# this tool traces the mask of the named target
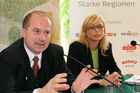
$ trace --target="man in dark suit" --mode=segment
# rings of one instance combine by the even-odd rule
[[[21,38],[5,49],[0,53],[0,93],[57,93],[58,91],[62,91],[70,93],[71,91],[75,93],[79,93],[86,89],[90,84],[99,82],[96,80],[91,80],[92,77],[97,75],[92,74],[88,71],[86,72],[87,68],[84,68],[76,79],[75,82],[72,75],[65,63],[63,56],[63,48],[57,45],[50,43],[51,32],[52,24],[50,19],[46,14],[45,12],[41,11],[34,11],[25,16],[25,17],[23,21],[22,30],[22,34],[23,38]],[[33,60],[36,59],[37,61]]]

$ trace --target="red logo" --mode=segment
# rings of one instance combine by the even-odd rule
[[[107,36],[113,36],[113,33],[107,33]]]
[[[123,61],[122,64],[126,64],[130,63],[137,64],[137,61],[133,60],[125,60],[127,61]]]
[[[123,46],[122,49],[125,50],[136,50],[137,47],[135,46]]]

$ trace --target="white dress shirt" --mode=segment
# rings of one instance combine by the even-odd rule
[[[33,58],[36,56],[39,58],[38,64],[39,66],[39,70],[41,67],[41,61],[42,53],[38,54],[38,55],[34,55],[26,46],[25,44],[24,46],[25,50],[29,58],[30,62],[31,69],[34,63]]]

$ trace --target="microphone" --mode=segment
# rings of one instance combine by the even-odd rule
[[[101,77],[101,78],[106,80],[106,81],[110,83],[114,86],[119,89],[121,93],[124,93],[120,87],[119,87],[111,81],[106,78],[93,70],[92,69],[88,67],[84,64],[75,58],[74,57],[63,54],[65,56],[68,58],[70,58],[74,60],[83,66],[87,68],[87,69]],[[91,78],[91,80],[95,79],[93,78],[95,77]]]
[[[137,42],[133,40],[132,42],[131,40],[130,44],[133,46],[137,46],[136,45],[140,46],[140,44],[137,44]]]

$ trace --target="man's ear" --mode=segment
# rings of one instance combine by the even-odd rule
[[[22,29],[22,36],[25,37],[25,31],[26,31],[23,27]]]

